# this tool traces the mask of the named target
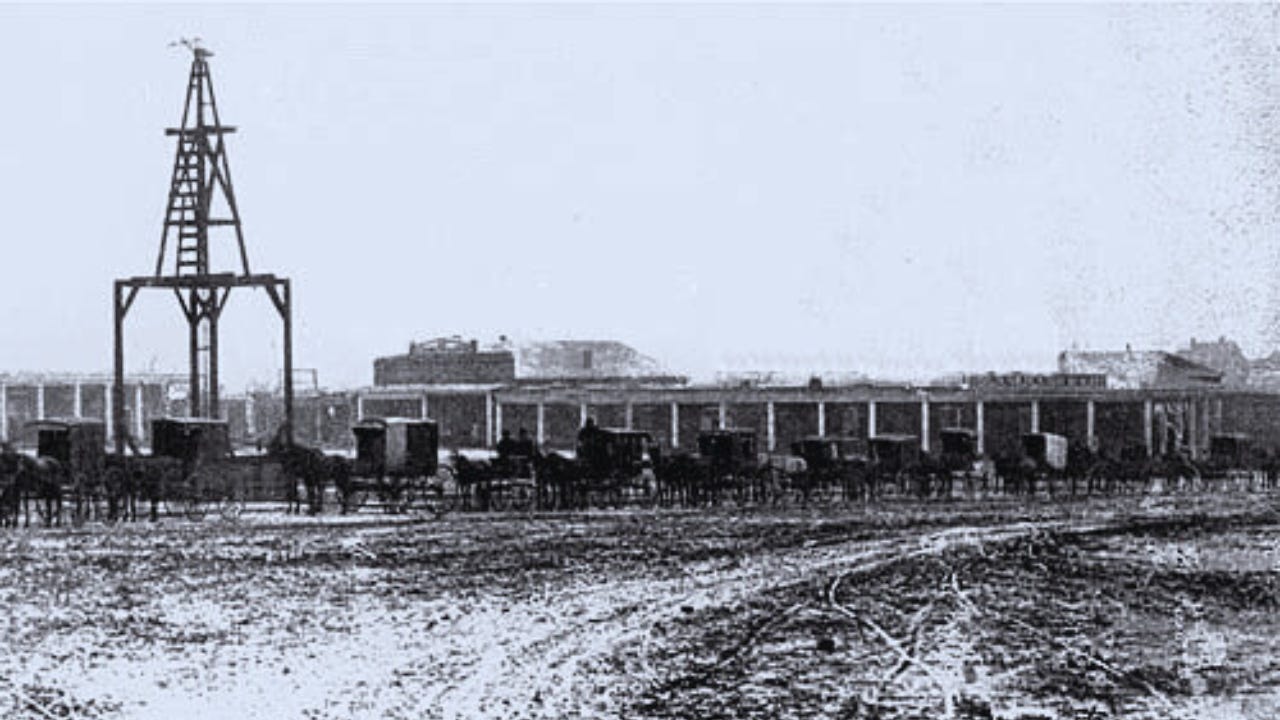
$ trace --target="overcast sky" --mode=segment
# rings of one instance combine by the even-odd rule
[[[296,365],[319,368],[322,384],[337,387],[371,383],[373,356],[405,351],[410,340],[442,335],[620,339],[695,377],[724,369],[847,370],[912,378],[955,370],[1049,369],[1062,348],[1173,348],[1195,338],[1231,336],[1256,356],[1277,347],[1280,25],[1272,8],[1060,6],[569,6],[0,7],[0,232],[6,257],[0,292],[0,370],[109,371],[112,278],[149,273],[154,264],[174,145],[162,129],[178,122],[190,57],[167,43],[191,34],[205,38],[223,119],[241,129],[230,141],[231,163],[254,270],[290,276],[296,288]],[[264,295],[234,295],[223,321],[224,379],[230,392],[279,372],[278,322]],[[186,342],[176,302],[160,292],[140,299],[128,323],[129,370],[184,370]]]

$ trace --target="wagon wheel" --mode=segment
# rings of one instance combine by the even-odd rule
[[[511,508],[511,487],[506,481],[501,482],[496,482],[490,485],[489,506],[491,510],[502,512]]]
[[[436,500],[437,506],[437,514],[443,514],[456,510],[460,499],[459,488],[454,471],[450,467],[442,466],[437,469],[436,475],[441,491]]]
[[[637,498],[636,503],[639,507],[646,509],[652,509],[657,506],[659,493],[656,478],[646,477],[642,474],[636,485],[636,494]]]
[[[349,513],[357,512],[368,500],[369,494],[368,490],[362,487],[352,487],[348,492],[341,496],[340,500],[344,512]]]
[[[93,517],[93,504],[94,500],[87,476],[81,472],[77,472],[72,476],[70,519],[73,527],[81,527]]]
[[[906,469],[899,469],[894,476],[894,483],[895,493],[901,498],[911,496],[911,484],[913,480],[913,474]]]
[[[245,503],[238,493],[233,490],[224,493],[217,503],[217,509],[220,516],[224,521],[233,521],[238,519],[242,514],[245,508]]]
[[[180,500],[180,510],[189,520],[196,521],[203,520],[209,509],[207,499],[203,493],[209,482],[207,476],[198,471],[191,474],[186,480],[184,496]]]
[[[109,510],[105,519],[109,523],[118,522],[125,518],[128,508],[129,498],[127,484],[127,476],[122,468],[114,467],[108,470],[104,476],[104,481]]]
[[[508,495],[509,499],[508,506],[511,509],[520,512],[528,511],[532,506],[534,498],[534,494],[529,486],[523,483],[516,482],[508,490]]]

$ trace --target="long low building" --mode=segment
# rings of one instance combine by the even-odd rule
[[[1251,435],[1259,446],[1275,449],[1280,443],[1280,394],[1213,386],[1113,389],[1097,385],[1057,385],[916,387],[903,385],[812,386],[770,387],[577,385],[423,385],[366,388],[356,393],[356,419],[379,416],[431,417],[439,422],[445,446],[492,446],[502,433],[527,429],[544,448],[572,449],[579,428],[589,416],[602,426],[645,430],[667,448],[694,448],[699,431],[730,426],[755,430],[760,449],[785,449],[793,441],[812,435],[864,437],[889,433],[917,435],[925,449],[937,449],[941,430],[950,426],[975,429],[981,450],[991,455],[1017,453],[1023,432],[1053,432],[1113,454],[1138,445],[1154,455],[1183,445],[1203,454],[1213,434],[1239,431]]]
[[[26,428],[30,422],[50,418],[81,418],[100,419],[107,425],[108,437],[112,437],[112,379],[107,373],[95,374],[17,372],[0,374],[0,437],[6,442],[24,443],[30,440]],[[130,434],[145,444],[149,443],[150,420],[185,412],[187,378],[173,374],[133,374],[126,376],[124,389],[125,419]]]

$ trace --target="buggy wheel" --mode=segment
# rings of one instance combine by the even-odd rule
[[[41,525],[48,526],[52,524],[55,518],[59,513],[59,508],[56,502],[50,509],[49,502],[44,498],[36,495],[28,499],[35,503],[37,517]]]
[[[409,485],[405,485],[400,490],[392,504],[392,511],[396,514],[406,514],[413,510],[418,500],[418,493],[417,489]]]
[[[357,512],[368,500],[368,491],[361,489],[353,489],[340,498],[344,512],[351,513]]]
[[[87,476],[82,473],[75,473],[72,479],[72,485],[70,516],[72,526],[78,528],[86,524],[93,517],[93,494],[90,489]]]
[[[183,515],[188,519],[194,521],[199,521],[204,519],[207,514],[208,509],[202,499],[193,495],[183,499],[180,503],[180,507]]]
[[[502,512],[511,508],[511,488],[506,486],[491,487],[490,493],[489,504],[490,509],[494,511]]]
[[[107,471],[104,477],[104,483],[108,504],[108,512],[105,520],[109,523],[115,523],[125,519],[129,497],[126,485],[127,477],[124,471],[116,466]]]
[[[513,510],[521,512],[527,511],[531,508],[534,499],[532,489],[524,484],[518,484],[509,488],[509,498],[508,507]]]
[[[437,517],[444,515],[456,509],[458,501],[456,494],[450,493],[440,488],[427,488],[418,506],[424,512]]]
[[[186,491],[180,502],[182,513],[190,520],[195,521],[204,520],[209,510],[207,499],[205,494],[209,485],[208,478],[199,472],[195,472],[186,479]]]
[[[222,498],[218,504],[218,512],[222,519],[226,521],[232,521],[238,519],[245,509],[245,502],[233,494],[226,497]]]

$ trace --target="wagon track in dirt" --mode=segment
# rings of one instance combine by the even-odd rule
[[[0,677],[109,717],[308,718],[694,717],[706,714],[653,706],[654,692],[675,680],[694,683],[675,688],[680,701],[771,657],[778,637],[819,616],[827,624],[885,569],[972,548],[998,548],[1033,536],[1101,534],[1135,526],[1122,512],[1182,518],[1187,508],[1111,503],[1101,507],[944,506],[780,513],[763,511],[649,512],[452,517],[423,523],[374,516],[303,518],[264,515],[230,523],[163,523],[159,526],[0,533],[0,601],[10,602],[10,622],[0,632]],[[867,616],[927,664],[936,639],[936,614],[903,625],[891,616]],[[844,682],[882,683],[885,695],[914,670],[896,671],[897,655]],[[688,640],[703,629],[720,634],[701,644]],[[920,648],[911,648],[912,624],[919,626]],[[29,710],[14,718],[41,717]]]

